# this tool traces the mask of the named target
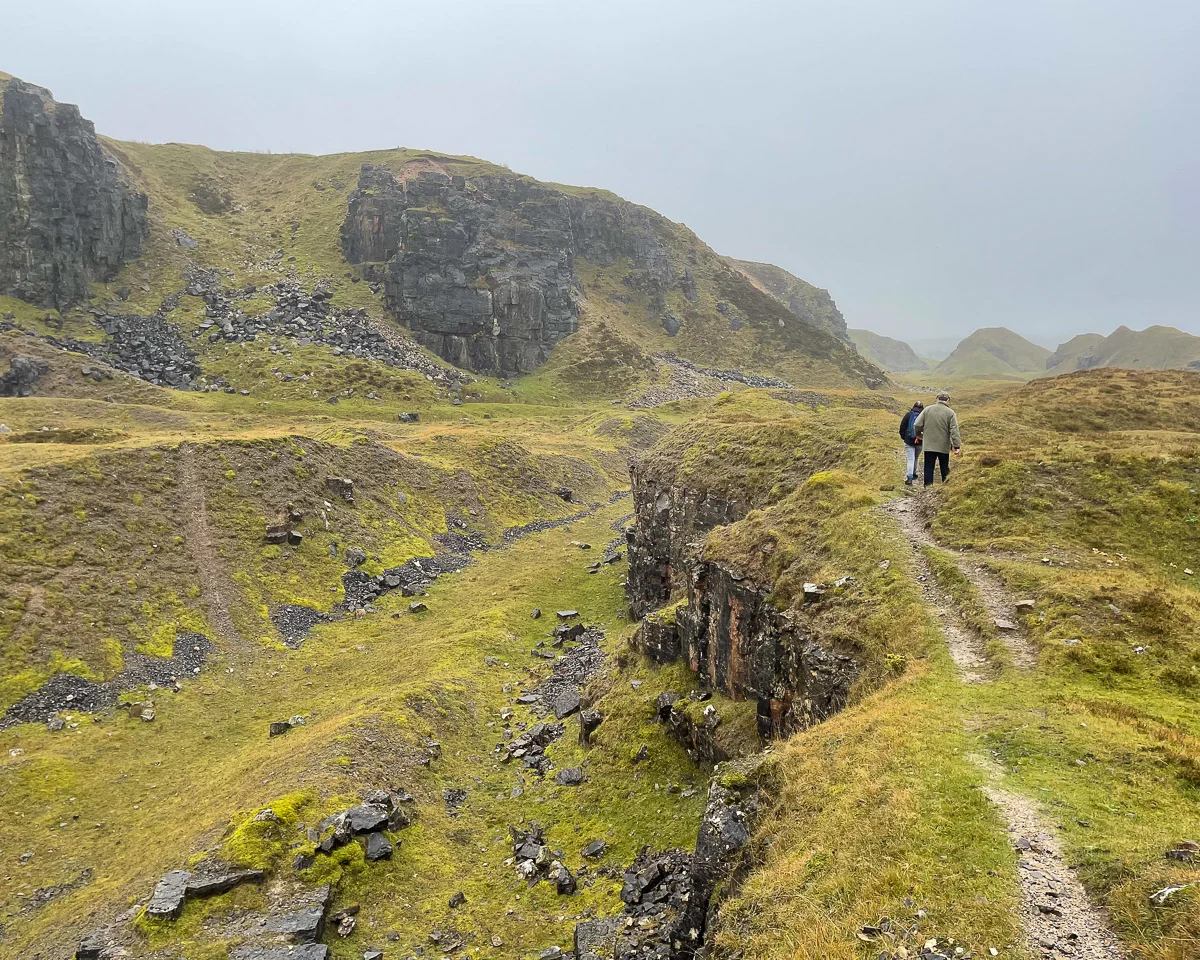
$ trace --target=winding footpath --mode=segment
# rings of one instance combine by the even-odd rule
[[[1064,858],[1057,834],[1030,799],[1001,788],[1002,771],[992,759],[977,755],[970,758],[988,777],[983,790],[1003,818],[1018,856],[1018,871],[1021,888],[1021,923],[1031,955],[1043,958],[1075,958],[1079,960],[1126,960],[1128,955],[1110,929],[1103,913],[1091,900]],[[972,685],[992,682],[999,674],[1001,666],[987,658],[984,639],[969,626],[964,615],[950,595],[937,584],[922,548],[931,548],[950,559],[975,588],[990,616],[994,618],[1015,669],[1025,671],[1037,665],[1034,650],[1016,615],[1016,606],[1001,581],[976,558],[938,545],[927,528],[925,517],[932,512],[932,499],[925,491],[914,497],[893,499],[882,510],[894,519],[912,549],[911,573],[937,616],[961,681]]]

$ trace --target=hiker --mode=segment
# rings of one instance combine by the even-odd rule
[[[924,486],[931,486],[934,481],[934,464],[939,464],[943,484],[947,481],[949,473],[949,455],[952,450],[957,457],[961,451],[961,438],[956,414],[949,404],[950,396],[944,392],[938,394],[935,403],[922,411],[915,422],[914,433],[924,452]]]
[[[919,442],[915,432],[915,423],[924,406],[922,402],[918,401],[913,404],[911,409],[904,414],[900,423],[899,432],[905,447],[906,459],[906,472],[905,485],[912,485],[917,477],[918,450]]]

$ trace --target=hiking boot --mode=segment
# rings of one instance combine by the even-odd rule
[[[911,477],[907,477],[903,483],[908,486],[912,486],[915,478]]]

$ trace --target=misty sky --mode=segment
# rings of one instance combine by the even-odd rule
[[[823,3],[685,0],[363,1],[55,0],[39,3],[5,1],[0,8],[0,69],[50,88],[59,100],[77,103],[102,133],[122,139],[196,142],[223,149],[333,152],[403,145],[479,156],[546,180],[606,187],[687,224],[720,253],[774,262],[831,291],[850,323],[907,339],[962,335],[979,326],[1002,324],[1048,344],[1082,331],[1165,323],[1200,334],[1200,8],[1196,0],[988,0],[829,0]]]

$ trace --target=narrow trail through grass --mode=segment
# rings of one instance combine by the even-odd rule
[[[240,646],[244,643],[230,614],[226,596],[229,580],[214,546],[208,524],[205,494],[197,476],[193,445],[184,443],[179,447],[180,494],[184,504],[185,535],[198,571],[203,598],[211,625],[226,643]]]
[[[992,683],[1007,663],[1023,673],[1036,667],[1036,659],[1026,635],[1016,622],[1015,605],[1000,580],[966,555],[939,546],[926,527],[924,515],[932,506],[925,496],[920,503],[910,499],[895,499],[883,508],[894,519],[913,548],[912,574],[921,582],[924,596],[936,613],[961,682],[972,685]],[[1126,956],[1101,910],[1092,903],[1078,878],[1066,865],[1057,833],[1030,799],[1000,787],[1002,772],[993,761],[975,753],[968,758],[989,777],[983,791],[1001,814],[1017,852],[1021,891],[1020,920],[1029,951],[1038,956],[1069,956],[1087,960],[1117,960]],[[964,723],[969,729],[980,720],[978,709],[972,710],[968,698]],[[988,643],[990,633],[1003,644]],[[960,589],[945,586],[952,579]],[[935,572],[931,560],[942,568]]]

